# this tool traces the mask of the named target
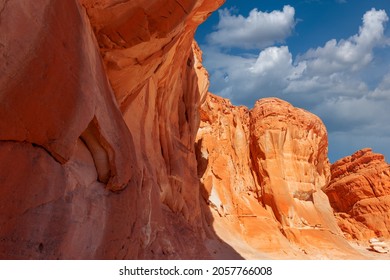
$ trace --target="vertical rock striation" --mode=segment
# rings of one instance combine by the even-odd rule
[[[284,229],[284,233],[294,238],[299,236],[300,229],[307,229],[307,227],[314,229],[324,227],[336,233],[338,228],[327,218],[332,211],[325,195],[321,189],[328,181],[330,175],[327,154],[327,134],[326,129],[321,120],[313,114],[292,106],[284,101],[276,99],[264,99],[258,101],[251,113],[251,150],[254,167],[262,187],[262,201],[265,206],[270,208]]]
[[[319,118],[308,112],[294,107],[286,102],[275,98],[260,99],[251,111],[244,107],[233,107],[228,100],[209,94],[201,109],[201,122],[197,142],[198,170],[203,190],[203,198],[213,210],[216,229],[221,237],[225,237],[226,242],[233,242],[232,232],[258,252],[285,251],[286,257],[303,257],[321,248],[325,250],[334,249],[332,257],[345,255],[354,252],[343,239],[335,220],[327,197],[321,189],[328,183],[330,175],[329,164],[327,156],[327,135],[325,127]],[[252,257],[257,255],[247,248],[242,250],[244,255]],[[225,233],[226,228],[231,228],[229,235]]]

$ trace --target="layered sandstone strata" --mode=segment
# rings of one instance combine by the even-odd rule
[[[390,167],[385,161],[383,155],[374,153],[371,149],[368,148],[358,151],[352,155],[339,160],[331,166],[331,181],[324,190],[328,196],[331,204],[335,211],[339,226],[349,238],[367,241],[369,239],[375,237],[390,238]]]

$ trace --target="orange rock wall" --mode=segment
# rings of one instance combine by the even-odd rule
[[[194,149],[195,136],[199,125],[198,108],[200,96],[206,92],[208,81],[200,64],[199,51],[193,41],[194,29],[222,4],[222,0],[164,1],[71,0],[67,1],[41,0],[23,1],[0,1],[0,56],[2,60],[0,67],[0,219],[0,258],[69,259],[110,258],[210,258],[203,244],[202,212],[199,203],[199,188],[196,173],[197,164]]]
[[[328,196],[331,204],[335,211],[339,226],[348,238],[366,241],[373,237],[381,237],[390,238],[390,167],[385,161],[383,155],[372,152],[372,149],[367,148],[359,151],[334,163],[331,167],[332,178],[330,182],[324,190]]]
[[[212,210],[215,226],[220,228],[219,235],[229,243],[235,238],[246,241],[250,248],[263,252],[285,252],[285,257],[304,257],[319,248],[326,250],[333,249],[333,256],[346,254],[352,250],[343,239],[335,220],[327,197],[321,189],[328,183],[330,175],[329,164],[327,156],[327,135],[325,127],[319,118],[308,112],[294,107],[286,102],[275,98],[260,99],[251,110],[244,107],[232,106],[229,100],[209,94],[201,109],[201,122],[197,140],[198,173],[201,178],[202,196]],[[243,253],[250,257],[257,257],[247,250]],[[226,228],[230,229],[226,235]]]

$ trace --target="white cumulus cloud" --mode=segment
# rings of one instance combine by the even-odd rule
[[[336,72],[345,71],[357,71],[372,61],[373,57],[373,49],[377,46],[386,44],[384,34],[385,24],[388,20],[387,13],[383,10],[378,10],[372,9],[364,14],[363,19],[363,23],[359,30],[359,33],[345,40],[337,41],[333,39],[327,42],[324,47],[319,47],[315,49],[311,49],[298,60],[306,61],[309,69],[315,73],[326,75]]]
[[[377,87],[371,92],[370,93],[368,97],[371,99],[377,100],[381,100],[385,101],[390,102],[390,73],[387,73]]]
[[[260,53],[254,65],[249,68],[252,73],[257,74],[261,76],[269,75],[278,76],[284,76],[289,73],[292,69],[292,56],[289,51],[287,46],[283,46],[281,47],[271,47],[267,48]]]
[[[273,46],[260,50],[258,56],[245,56],[228,54],[216,46],[205,47],[205,64],[211,75],[211,90],[218,94],[229,92],[229,96],[234,103],[240,103],[250,106],[259,98],[272,95],[298,102],[303,102],[306,106],[310,103],[320,102],[326,99],[336,96],[353,96],[358,99],[370,91],[369,87],[363,79],[365,67],[373,60],[375,48],[385,45],[387,39],[384,35],[385,23],[389,20],[384,10],[376,10],[372,9],[364,14],[361,27],[356,35],[337,41],[333,39],[328,41],[324,46],[309,50],[294,61],[292,55],[287,46]],[[372,97],[385,94],[383,85],[371,94]],[[303,94],[307,94],[306,101],[300,101]]]
[[[347,155],[357,149],[369,146],[385,149],[385,144],[374,139],[390,139],[390,124],[388,120],[388,109],[390,105],[390,69],[387,63],[378,63],[380,50],[381,56],[390,49],[389,40],[385,35],[385,29],[388,16],[384,10],[371,9],[364,14],[361,25],[354,36],[339,40],[331,39],[322,46],[310,49],[294,59],[287,46],[271,46],[265,47],[264,39],[261,44],[256,45],[258,49],[258,55],[244,55],[229,53],[217,44],[232,47],[232,43],[226,43],[210,40],[213,44],[204,47],[205,65],[210,73],[211,91],[231,99],[234,104],[242,104],[251,107],[256,100],[264,97],[275,96],[286,100],[299,107],[307,109],[320,116],[327,126],[331,145],[337,156]],[[254,42],[242,40],[235,44],[244,48],[255,46]],[[244,24],[249,18],[228,15],[229,20],[240,20]],[[223,23],[217,33],[222,31],[228,33],[227,23]],[[239,41],[234,35],[238,27],[232,24],[232,37]],[[284,29],[278,34],[288,34],[292,29]],[[354,140],[348,146],[348,140],[351,136]],[[278,41],[273,37],[267,44]],[[373,80],[373,70],[378,78]],[[366,143],[368,135],[370,141]],[[266,21],[265,25],[270,24]]]
[[[246,18],[241,15],[234,15],[227,9],[220,10],[219,15],[220,19],[215,31],[208,35],[208,40],[210,44],[225,47],[234,47],[247,49],[264,48],[278,42],[283,42],[289,36],[290,36],[295,25],[295,9],[288,5],[284,6],[282,11],[273,11],[269,13],[260,11],[253,9]]]

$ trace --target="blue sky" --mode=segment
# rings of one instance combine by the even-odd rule
[[[332,162],[365,147],[372,147],[374,151],[385,155],[386,159],[390,159],[390,22],[390,0],[304,0],[298,1],[260,0],[227,0],[225,4],[197,29],[196,39],[203,50],[204,64],[210,75],[210,91],[214,93],[230,99],[234,105],[245,105],[251,108],[256,100],[265,97],[275,96],[288,101],[295,106],[308,110],[319,116],[325,123],[329,136],[329,157]]]

